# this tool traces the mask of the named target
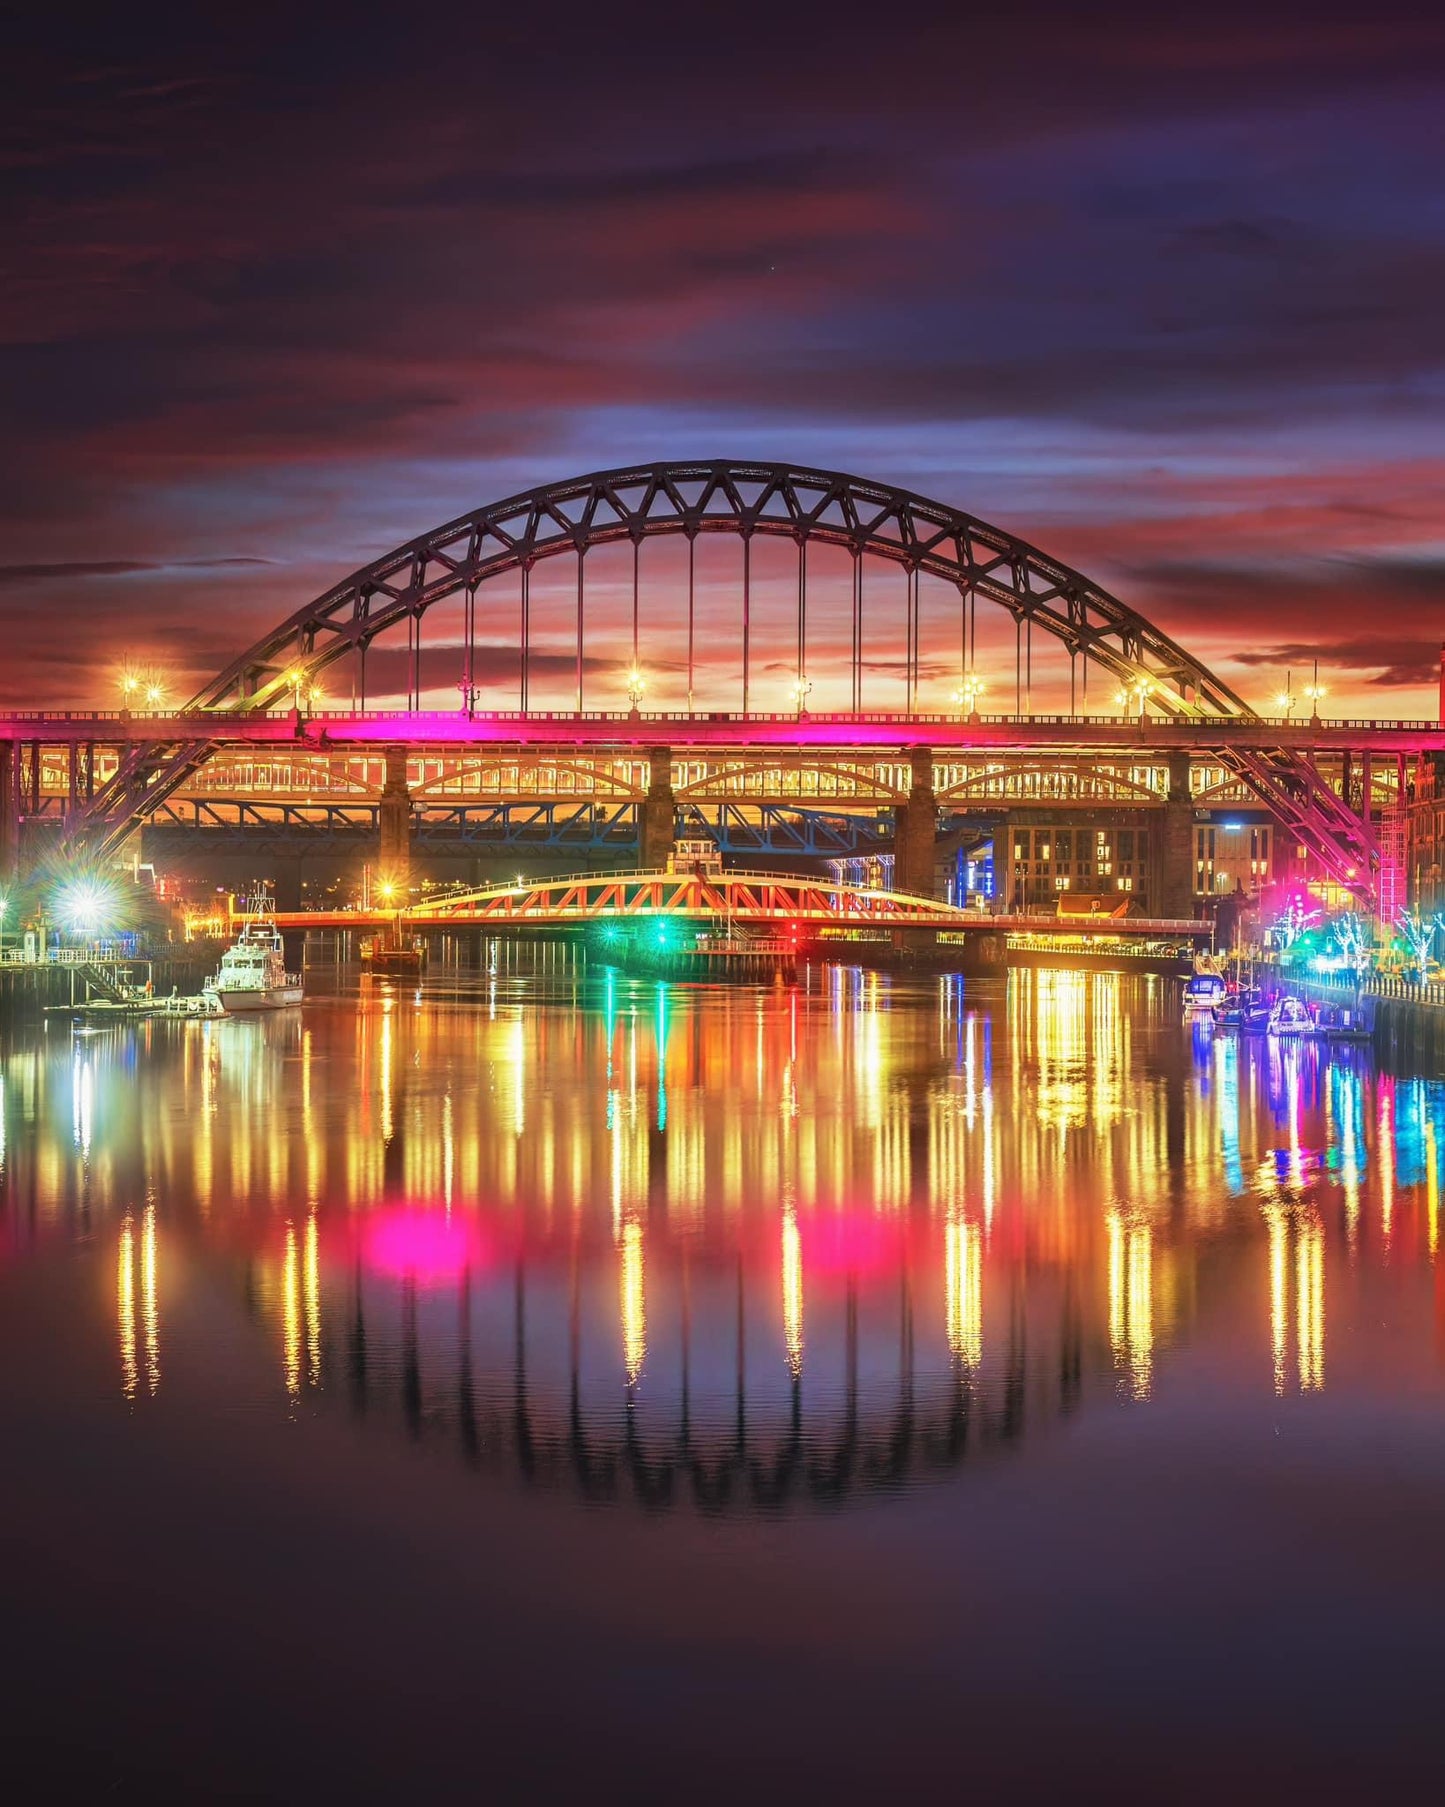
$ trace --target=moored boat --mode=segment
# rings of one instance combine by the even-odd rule
[[[1213,958],[1207,955],[1196,956],[1194,972],[1186,983],[1183,1002],[1183,1014],[1186,1019],[1206,1014],[1215,1017],[1226,996],[1226,982]]]
[[[1288,994],[1282,994],[1276,1001],[1270,1013],[1266,1032],[1272,1037],[1293,1038],[1308,1036],[1314,1034],[1314,1022],[1306,1005],[1298,999]]]
[[[282,936],[272,920],[264,918],[246,923],[235,943],[223,954],[219,970],[205,985],[202,995],[228,1014],[273,1010],[298,1005],[304,1000],[301,975],[286,973]]]

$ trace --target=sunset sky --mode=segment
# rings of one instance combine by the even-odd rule
[[[721,456],[789,460],[889,479],[1024,534],[1138,606],[1259,705],[1317,657],[1333,711],[1432,716],[1445,611],[1445,24],[1419,8],[998,9],[856,15],[807,7],[297,9],[241,8],[37,8],[7,26],[0,156],[7,280],[0,288],[0,406],[8,455],[0,503],[0,704],[105,704],[124,657],[157,665],[187,692],[279,618],[389,547],[469,508],[548,479],[637,460]]]

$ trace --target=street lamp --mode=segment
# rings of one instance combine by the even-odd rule
[[[639,712],[642,698],[646,688],[646,681],[642,672],[634,665],[627,674],[627,696],[630,712],[634,714]]]
[[[978,721],[978,698],[986,687],[984,683],[975,673],[964,673],[959,687],[953,694],[953,703],[972,721]]]
[[[163,684],[158,679],[152,679],[147,683],[144,694],[147,706],[152,709],[158,709],[164,700],[165,693]]]
[[[1292,673],[1287,672],[1285,687],[1275,698],[1276,707],[1284,716],[1287,722],[1291,718],[1293,709],[1297,700],[1293,693],[1292,686]]]
[[[1327,694],[1326,688],[1318,682],[1318,661],[1314,660],[1313,678],[1311,683],[1303,687],[1303,694],[1311,701],[1311,716],[1313,720],[1318,720],[1319,714],[1319,702]]]
[[[1124,710],[1134,709],[1142,721],[1148,697],[1153,688],[1153,680],[1146,675],[1141,674],[1126,683],[1115,695],[1115,704]]]
[[[811,681],[800,674],[792,687],[792,691],[796,713],[800,719],[807,712],[807,699],[812,687]]]
[[[121,694],[123,710],[128,711],[137,695],[142,690],[142,678],[133,670],[125,667],[116,679]]]

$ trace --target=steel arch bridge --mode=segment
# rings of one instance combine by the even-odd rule
[[[548,710],[548,726],[585,746],[615,737],[617,716],[588,714],[587,554],[614,544],[632,549],[632,647],[635,660],[641,644],[640,559],[643,542],[674,535],[687,544],[687,658],[690,700],[696,648],[695,554],[701,537],[728,534],[741,541],[740,715],[735,743],[746,747],[758,658],[752,550],[757,539],[783,539],[796,547],[796,677],[800,715],[805,706],[810,649],[816,650],[817,614],[809,632],[809,552],[840,548],[851,561],[850,670],[852,709],[829,717],[846,747],[848,716],[862,719],[865,614],[878,606],[864,588],[868,561],[881,560],[906,574],[906,594],[893,585],[885,606],[903,615],[906,707],[891,720],[914,727],[921,663],[921,583],[942,584],[956,597],[956,642],[961,674],[977,660],[977,604],[1002,610],[1013,626],[1016,678],[1032,663],[1035,630],[1062,647],[1069,660],[1071,709],[1093,668],[1137,698],[1139,718],[1218,725],[1258,720],[1243,700],[1187,650],[1101,586],[1013,534],[927,497],[842,473],[781,464],[716,461],[635,465],[543,485],[458,517],[367,565],[298,610],[231,662],[178,713],[170,737],[128,746],[116,771],[72,817],[70,842],[99,853],[110,851],[203,765],[238,723],[297,701],[330,668],[347,659],[363,713],[367,702],[366,654],[384,634],[405,633],[408,710],[420,711],[423,623],[431,610],[458,597],[462,603],[461,684],[469,720],[475,693],[479,591],[507,574],[518,578],[519,722],[513,737],[525,741],[535,657],[530,598],[533,569],[548,561],[571,558],[576,568],[572,645],[576,698],[570,726]],[[1351,809],[1304,752],[1236,741],[1217,756],[1342,882],[1368,892],[1380,849],[1367,819]],[[692,707],[658,726],[656,737],[685,745]],[[865,718],[876,737],[880,715]]]

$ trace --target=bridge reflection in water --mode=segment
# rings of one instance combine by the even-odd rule
[[[337,1410],[455,1454],[491,1476],[584,1498],[718,1511],[818,1506],[892,1491],[1046,1433],[1092,1401],[1147,1408],[1218,1297],[1235,1313],[1230,1357],[1261,1391],[1313,1393],[1327,1386],[1327,1302],[1352,1271],[1434,1271],[1445,1103],[1440,1086],[1374,1074],[1363,1057],[1187,1035],[1164,982],[1041,971],[968,992],[954,977],[910,988],[836,968],[799,990],[725,991],[644,983],[511,949],[489,972],[442,975],[433,999],[377,985],[268,1023],[153,1024],[90,1038],[22,1042],[0,1053],[0,1189],[7,1240],[23,1252],[66,1237],[112,1249],[114,1388],[132,1411],[152,1410],[234,1330],[167,1336],[192,1291],[245,1328],[261,1390],[301,1422]]]

